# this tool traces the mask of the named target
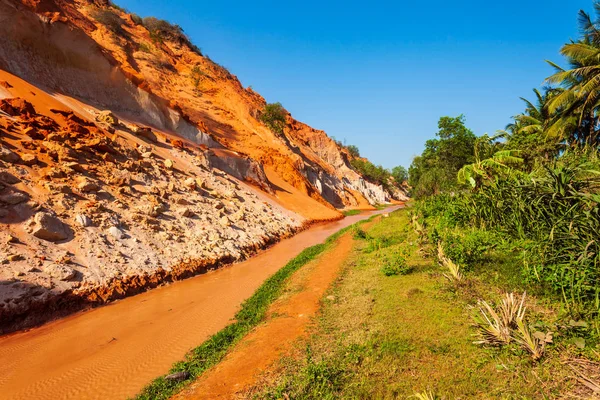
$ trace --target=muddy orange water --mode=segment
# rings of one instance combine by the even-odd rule
[[[323,241],[326,237],[351,224],[384,211],[376,211],[345,218],[340,221],[319,225],[281,242],[245,262],[159,288],[25,332],[0,337],[0,399],[123,399],[133,396],[154,378],[167,372],[173,363],[183,358],[186,352],[226,326],[244,301],[270,276],[305,248]]]

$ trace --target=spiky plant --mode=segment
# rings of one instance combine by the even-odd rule
[[[474,317],[480,331],[480,339],[474,343],[479,344],[485,344],[497,346],[505,345],[511,342],[511,330],[517,328],[517,322],[519,317],[523,317],[525,310],[524,305],[526,294],[525,292],[519,302],[513,293],[507,293],[501,301],[497,311],[485,301],[481,300],[478,303],[479,311]]]
[[[410,396],[419,400],[436,400],[440,398],[433,393],[434,392],[428,391],[424,391],[422,392],[416,393],[412,396]]]
[[[522,308],[517,315],[516,323],[517,327],[514,336],[514,340],[526,351],[531,355],[534,361],[540,360],[543,356],[545,351],[546,341],[533,335],[527,326],[525,320],[524,321],[525,308]]]
[[[517,326],[517,319],[520,314],[525,312],[524,304],[526,296],[526,293],[523,293],[520,303],[513,293],[506,293],[500,304],[499,309],[499,314],[503,325],[511,329],[515,329]]]
[[[442,275],[452,282],[458,282],[462,281],[463,277],[462,273],[460,270],[460,266],[452,261],[449,257],[446,256],[444,252],[442,243],[440,241],[438,244],[438,259],[440,264],[446,268],[449,272]]]
[[[474,342],[476,344],[482,344],[496,346],[502,346],[510,343],[511,339],[510,329],[503,319],[486,301],[482,300],[478,301],[479,313],[473,315],[479,329],[480,339]]]

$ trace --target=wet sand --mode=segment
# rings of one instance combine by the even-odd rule
[[[7,399],[123,399],[133,396],[154,378],[167,372],[173,363],[182,359],[187,351],[195,347],[227,325],[242,303],[270,276],[305,248],[324,241],[328,236],[353,223],[379,213],[388,211],[369,212],[346,218],[340,221],[319,225],[281,242],[245,262],[156,289],[25,332],[0,337],[0,398]]]

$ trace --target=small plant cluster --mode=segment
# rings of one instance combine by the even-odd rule
[[[286,121],[287,111],[283,107],[281,103],[277,102],[278,103],[272,103],[266,104],[264,109],[259,118],[272,132],[279,136],[283,136],[285,127],[287,123]]]
[[[443,242],[444,251],[447,256],[463,267],[465,271],[471,271],[475,265],[483,260],[488,249],[492,246],[489,236],[484,231],[476,230],[471,232],[458,233],[451,231],[447,231],[439,237]]]
[[[196,65],[191,69],[190,76],[195,88],[198,88],[203,78],[207,76],[205,72],[203,71],[199,65]]]
[[[386,276],[406,275],[412,272],[412,268],[407,263],[406,255],[397,253],[390,256],[384,257],[384,265],[381,269],[381,272]]]
[[[153,17],[146,17],[142,19],[143,26],[149,31],[152,40],[157,43],[161,43],[165,40],[178,41],[184,43],[189,43],[189,40],[180,26],[175,24],[171,24],[170,22]]]
[[[358,226],[354,226],[353,231],[353,238],[357,240],[365,240],[370,238],[370,237],[367,232],[362,229]]]
[[[538,361],[543,357],[547,343],[552,343],[552,332],[545,333],[538,331],[532,333],[526,323],[525,318],[526,307],[524,305],[526,296],[525,292],[519,301],[513,293],[506,294],[496,310],[490,304],[483,300],[479,300],[478,305],[478,311],[474,316],[479,331],[480,339],[474,343],[495,346],[504,346],[509,344],[514,341],[531,356],[534,361]]]

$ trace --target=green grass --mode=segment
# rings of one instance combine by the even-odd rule
[[[298,344],[295,355],[282,359],[276,372],[267,377],[247,394],[259,399],[377,399],[406,398],[429,390],[440,398],[503,399],[538,399],[565,396],[573,389],[572,373],[561,361],[565,351],[563,346],[550,346],[543,361],[536,364],[516,345],[499,349],[473,345],[475,331],[471,308],[478,299],[497,300],[504,289],[512,284],[512,279],[494,281],[485,281],[481,278],[509,272],[513,260],[509,257],[497,266],[497,270],[484,275],[484,268],[478,265],[461,287],[452,286],[445,281],[433,259],[420,255],[416,236],[410,227],[406,210],[400,210],[383,219],[368,230],[348,261],[343,273],[331,291],[336,301],[324,302],[322,312],[312,329],[311,336]],[[539,323],[547,323],[555,318],[553,310],[537,303],[536,299],[530,298],[530,316]],[[387,275],[381,271],[389,262],[401,256],[410,269],[404,274]]]
[[[350,216],[357,215],[361,213],[361,210],[360,210],[352,209],[354,210],[349,210],[343,211],[343,215],[346,216]]]
[[[333,243],[341,236],[357,225],[370,221],[372,218],[359,222],[343,229],[332,235],[322,244],[315,245],[304,250],[260,286],[253,296],[244,302],[240,310],[235,316],[235,321],[214,335],[198,347],[190,351],[184,360],[175,364],[168,374],[179,372],[189,372],[189,378],[181,381],[166,380],[164,376],[157,378],[152,382],[135,398],[140,400],[153,399],[167,399],[197,378],[202,373],[222,360],[229,349],[263,320],[270,305],[281,295],[287,281],[296,271],[328,249],[332,247]]]
[[[374,206],[376,209],[381,210],[385,209],[391,206],[393,206],[393,204],[389,203],[387,204],[378,204]]]

